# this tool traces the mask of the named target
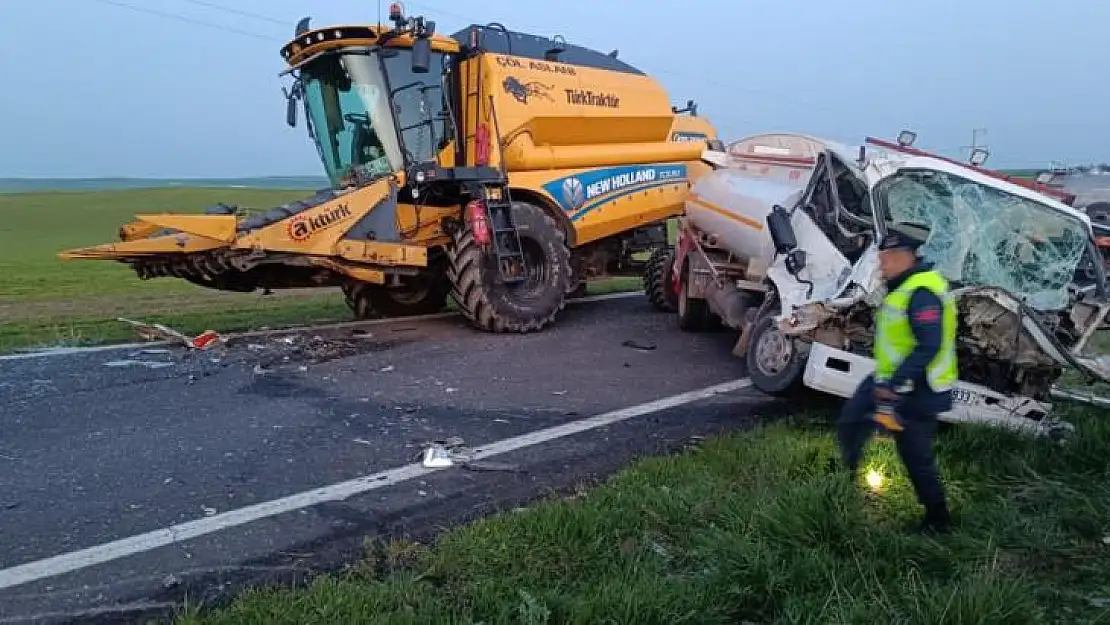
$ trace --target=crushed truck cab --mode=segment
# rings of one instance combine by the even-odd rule
[[[959,307],[959,376],[953,409],[940,418],[952,422],[987,422],[1057,434],[1071,427],[1051,416],[1052,385],[1070,368],[1090,380],[1110,380],[1110,368],[1084,351],[1110,309],[1106,278],[1089,217],[1056,199],[983,169],[874,139],[858,149],[805,135],[767,134],[745,138],[704,156],[716,169],[693,184],[675,248],[656,276],[645,276],[659,291],[651,300],[661,307],[677,310],[680,326],[693,331],[724,325],[741,331],[734,353],[745,358],[754,386],[769,394],[785,394],[801,385],[846,398],[876,366],[871,358],[875,312],[886,294],[875,247],[891,221],[921,224],[930,230],[920,254],[948,279]]]

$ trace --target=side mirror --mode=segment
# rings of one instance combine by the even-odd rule
[[[916,133],[906,130],[902,130],[897,137],[897,143],[902,147],[908,147],[912,146],[916,139]]]
[[[422,37],[418,37],[413,41],[411,69],[413,73],[428,73],[430,67],[431,47],[431,43],[429,39]]]
[[[298,84],[295,84],[292,90],[289,90],[284,87],[281,88],[287,100],[286,123],[291,127],[295,127],[297,122],[297,106]]]
[[[986,161],[989,155],[988,150],[981,148],[974,148],[971,153],[969,159],[970,164],[976,167],[982,166]]]
[[[786,254],[797,248],[798,244],[791,222],[789,213],[781,205],[774,205],[771,212],[766,219],[776,254]]]

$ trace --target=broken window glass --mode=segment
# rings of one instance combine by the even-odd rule
[[[1042,203],[1010,194],[993,187],[943,172],[928,170],[903,170],[882,181],[876,190],[876,199],[888,220],[921,224],[931,229],[921,254],[953,283],[964,285],[987,285],[1002,288],[1023,299],[1036,310],[1060,309],[1068,305],[1068,287],[1086,251],[1087,231],[1082,221]]]

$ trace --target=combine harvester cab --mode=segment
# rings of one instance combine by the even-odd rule
[[[222,204],[204,214],[145,214],[120,229],[121,242],[63,252],[60,257],[111,260],[130,264],[140,277],[176,276],[208,288],[242,291],[313,286],[341,286],[356,317],[408,315],[440,311],[450,294],[473,324],[487,331],[534,332],[553,322],[567,298],[583,291],[587,278],[639,274],[643,264],[636,255],[666,244],[666,220],[681,213],[690,182],[712,168],[700,159],[705,147],[721,147],[714,128],[690,106],[679,111],[656,80],[609,54],[494,26],[473,25],[448,38],[435,33],[434,22],[405,15],[401,5],[390,6],[391,26],[333,26],[311,29],[307,17],[296,26],[294,39],[280,50],[294,81],[287,93],[289,126],[297,125],[299,103],[303,103],[304,121],[332,185],[311,197],[247,217]]]
[[[733,353],[745,358],[754,386],[771,395],[785,395],[802,385],[846,398],[875,367],[871,357],[875,312],[886,292],[878,267],[876,245],[891,222],[912,223],[930,230],[922,254],[949,280],[959,308],[959,372],[954,408],[940,418],[950,422],[984,422],[1030,429],[1041,434],[1059,434],[1071,428],[1050,414],[1054,385],[1067,368],[1092,381],[1110,381],[1110,366],[1084,352],[1110,308],[1105,274],[1088,217],[1049,195],[980,167],[984,154],[975,154],[971,165],[912,149],[913,133],[902,133],[897,144],[872,139],[858,149],[804,135],[764,134],[737,141],[710,158],[717,169],[693,184],[675,249],[648,282],[658,287],[651,300],[664,309],[677,309],[680,327],[693,331],[724,325],[741,332]]]

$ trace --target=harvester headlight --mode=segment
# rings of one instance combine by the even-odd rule
[[[415,181],[419,184],[425,182],[425,173],[422,171],[416,171],[414,177]]]
[[[912,146],[916,139],[916,133],[908,130],[902,130],[897,137],[897,142],[900,146],[905,147]]]

